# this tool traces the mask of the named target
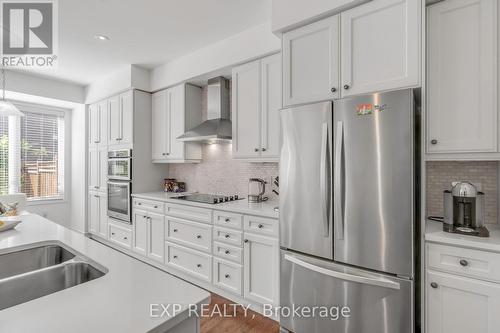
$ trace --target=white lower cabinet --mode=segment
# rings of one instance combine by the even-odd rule
[[[101,237],[106,238],[108,234],[108,227],[107,204],[107,194],[102,192],[90,192],[89,195],[89,208],[88,206],[89,213],[88,215],[90,220],[88,226],[89,224],[89,232],[93,234]]]
[[[161,263],[169,273],[177,274],[195,284],[200,283],[204,289],[213,287],[212,291],[221,293],[226,297],[235,296],[234,301],[241,302],[242,298],[258,306],[279,303],[279,259],[278,220],[273,218],[254,216],[181,204],[174,204],[134,198],[132,237],[130,243],[132,251],[144,257]],[[121,229],[113,229],[115,243],[125,246],[127,234]]]
[[[133,231],[134,229],[132,247],[133,251],[160,262],[164,262],[164,237],[165,219],[163,215],[139,210],[134,210],[133,217]]]
[[[131,248],[132,244],[132,231],[129,226],[129,225],[119,221],[110,218],[108,221],[108,239],[112,242],[126,248]]]
[[[238,295],[242,295],[242,265],[237,264],[224,260],[218,258],[214,258],[213,263],[213,284],[218,287],[228,290]]]
[[[500,285],[491,283],[434,271],[427,271],[427,307],[426,307],[427,333],[468,333],[472,332],[483,333],[497,333],[500,326],[500,317],[498,314],[500,307]]]
[[[248,233],[245,233],[244,238],[244,297],[253,301],[264,304],[279,304],[279,241],[276,239]]]

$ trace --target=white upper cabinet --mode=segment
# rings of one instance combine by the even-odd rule
[[[279,158],[280,142],[280,116],[279,111],[282,107],[282,89],[281,78],[282,69],[281,54],[277,54],[272,56],[264,58],[261,62],[262,96],[261,119],[261,156],[264,158]]]
[[[281,93],[281,55],[277,54],[233,68],[232,73],[232,118],[233,132],[232,147],[233,158],[248,159],[255,161],[273,161],[279,158],[280,119],[279,112],[282,104]]]
[[[473,153],[498,152],[497,89],[497,0],[454,0],[441,2],[428,7],[427,48],[427,132],[426,141],[427,153]]]
[[[89,147],[93,148],[100,147],[106,147],[108,142],[108,120],[107,105],[107,101],[101,101],[103,102],[96,103],[89,106]]]
[[[201,123],[201,88],[187,84],[182,84],[153,94],[152,109],[152,156],[153,162],[166,163],[193,162],[199,162],[201,159],[201,147],[199,143],[193,142],[183,142],[176,139],[188,130],[196,126]]]
[[[375,0],[341,13],[341,73],[342,97],[359,94],[420,85],[420,54],[421,0]]]
[[[233,157],[238,158],[258,157],[260,153],[260,136],[259,132],[260,124],[261,78],[260,65],[260,61],[258,60],[233,68],[232,73],[232,121],[233,131],[232,148]]]
[[[109,130],[108,141],[109,146],[118,145],[131,145],[133,140],[133,111],[134,107],[133,102],[133,91],[131,90],[108,99],[108,120],[109,124],[108,126]]]
[[[336,98],[340,97],[339,76],[339,36],[340,32],[339,16],[336,15],[291,31],[283,34],[282,38],[283,64],[283,105],[286,106]]]

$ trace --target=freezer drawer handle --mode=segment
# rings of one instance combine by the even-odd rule
[[[347,273],[339,272],[314,265],[287,254],[285,254],[284,259],[310,270],[335,278],[344,280],[346,281],[372,285],[386,288],[400,290],[400,284],[396,282],[387,279],[381,278],[374,278],[356,275]]]
[[[334,197],[335,205],[334,203],[335,220],[337,239],[342,240],[344,237],[344,225],[343,198],[342,165],[343,134],[343,124],[342,120],[337,122],[335,145],[335,149],[334,156],[335,154],[334,169],[335,167],[334,176]]]

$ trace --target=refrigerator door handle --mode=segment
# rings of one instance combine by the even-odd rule
[[[322,123],[322,136],[321,151],[320,174],[320,180],[321,202],[321,207],[323,219],[324,227],[324,237],[329,237],[329,225],[328,192],[328,186],[329,178],[327,174],[328,152],[328,123]]]
[[[303,267],[312,271],[332,277],[350,282],[354,282],[358,283],[371,285],[386,288],[398,290],[400,289],[400,283],[388,279],[377,277],[370,277],[341,272],[324,268],[307,262],[288,254],[284,254],[284,259],[292,263]]]
[[[344,200],[343,195],[342,170],[342,160],[343,138],[343,122],[338,120],[337,124],[335,142],[334,181],[334,205],[335,219],[337,239],[342,240],[344,237],[344,223],[343,200]]]

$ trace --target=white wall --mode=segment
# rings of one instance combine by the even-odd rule
[[[18,93],[52,99],[77,103],[83,103],[85,99],[85,90],[84,86],[68,82],[51,79],[29,74],[16,71],[6,70],[6,86],[7,90]]]
[[[72,110],[71,139],[71,156],[67,158],[71,158],[71,184],[69,222],[69,226],[73,229],[81,232],[85,232],[87,191],[86,181],[87,169],[87,141],[86,137],[87,129],[86,125],[87,121],[85,105],[80,105]]]
[[[353,7],[361,3],[370,1],[372,0],[311,0],[307,1],[301,0],[272,0],[272,31],[276,33],[292,29],[296,27],[333,14],[342,10]]]
[[[281,47],[281,42],[279,38],[272,34],[271,29],[270,22],[267,22],[215,43],[182,57],[155,68],[151,72],[151,91],[156,91],[183,82],[201,75],[246,62],[267,55],[280,51]]]
[[[116,94],[127,90],[133,88],[146,91],[150,91],[150,74],[148,70],[135,65],[127,65],[120,70],[96,79],[93,83],[85,87],[85,91],[86,95],[85,100],[85,104],[91,104]]]

